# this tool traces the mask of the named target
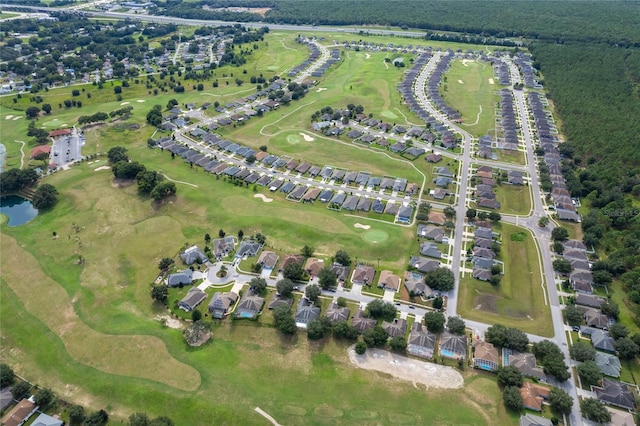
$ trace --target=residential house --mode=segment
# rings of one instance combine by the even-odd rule
[[[411,268],[415,268],[418,271],[422,273],[426,273],[437,269],[440,265],[439,261],[419,256],[411,256],[409,263]]]
[[[404,205],[399,208],[399,210],[397,216],[397,221],[403,223],[409,223],[411,220],[413,213],[413,207],[410,205]]]
[[[605,404],[613,405],[630,410],[634,410],[636,405],[636,399],[634,393],[630,388],[630,385],[606,377],[602,379],[602,386],[591,386],[591,390],[596,393],[597,398]]]
[[[207,295],[205,292],[196,287],[193,287],[188,291],[186,296],[179,302],[178,307],[186,312],[190,312],[206,299]]]
[[[616,378],[620,376],[621,364],[619,358],[615,355],[597,351],[594,359],[596,364],[600,370],[602,374]]]
[[[180,254],[180,257],[186,265],[191,265],[194,263],[200,264],[205,263],[209,260],[203,251],[198,247],[194,245],[194,246],[188,248]]]
[[[443,214],[445,213],[432,211],[428,214],[428,223],[434,224],[437,225],[444,225],[446,222],[446,216]]]
[[[591,308],[585,311],[584,315],[585,321],[588,326],[605,330],[609,328],[611,322],[608,316],[602,313],[600,310]]]
[[[437,335],[428,331],[420,322],[414,322],[412,325],[408,340],[407,351],[410,354],[418,357],[430,359],[432,358],[435,350]]]
[[[432,240],[438,243],[441,243],[443,238],[445,234],[444,230],[440,227],[432,225],[419,224],[417,231],[417,236]]]
[[[302,265],[305,260],[304,256],[294,254],[290,254],[285,256],[280,266],[280,271],[284,270],[288,265],[292,263],[296,263]]]
[[[357,329],[360,334],[369,329],[373,328],[377,323],[376,319],[365,317],[363,311],[359,310],[354,314],[352,321],[352,326]]]
[[[48,415],[43,413],[41,413],[34,421],[31,425],[32,426],[63,426],[65,423],[61,420]]]
[[[368,285],[372,284],[374,279],[375,273],[375,269],[370,266],[360,264],[356,266],[352,276],[352,280],[351,280],[353,284]]]
[[[636,424],[635,419],[634,421],[634,416],[631,412],[618,410],[607,406],[606,408],[609,412],[611,416],[611,419],[607,426],[635,426]]]
[[[441,161],[442,159],[442,155],[433,153],[434,154],[430,154],[425,157],[425,160],[432,163],[436,163]]]
[[[306,298],[302,298],[299,302],[294,318],[296,323],[296,326],[300,328],[306,329],[309,322],[318,319],[320,316],[321,309],[315,305]]]
[[[274,269],[277,263],[279,256],[274,252],[265,250],[261,254],[258,259],[257,264],[261,265],[263,269],[270,270]]]
[[[423,296],[430,297],[434,294],[426,284],[424,280],[424,276],[415,272],[405,271],[404,278],[404,285],[408,292],[410,296],[418,297]]]
[[[342,307],[338,305],[334,302],[332,302],[327,309],[325,316],[329,319],[332,324],[342,321],[347,321],[350,316],[350,310],[346,307]]]
[[[441,356],[451,358],[457,359],[466,357],[467,349],[467,336],[455,334],[445,331],[441,334],[440,339],[439,352]]]
[[[475,367],[487,371],[497,371],[500,363],[500,354],[493,344],[484,341],[477,338],[473,343],[474,351],[474,355],[473,359]]]
[[[594,308],[600,308],[605,301],[603,298],[592,294],[577,293],[575,299],[575,304],[577,305],[589,307]]]
[[[324,260],[311,257],[306,260],[306,262],[304,268],[307,273],[312,277],[313,277],[317,276],[321,269],[323,269],[325,265],[324,264]]]
[[[377,286],[386,290],[391,290],[395,292],[399,291],[401,279],[397,276],[392,273],[393,272],[388,270],[384,270],[380,272]]]
[[[442,254],[435,243],[424,243],[420,245],[420,253],[421,255],[438,259],[442,258]]]
[[[537,366],[535,355],[531,353],[523,353],[507,349],[503,349],[503,359],[505,355],[507,355],[508,365],[516,367],[523,375],[527,377],[538,378],[539,380],[546,381],[547,377],[542,368]]]
[[[382,321],[382,328],[388,333],[391,338],[398,336],[402,336],[404,337],[406,333],[407,323],[406,319],[399,318],[395,318],[392,322]]]
[[[193,270],[187,269],[169,275],[167,278],[167,287],[177,287],[181,285],[190,285],[193,280]]]
[[[494,251],[488,248],[479,247],[475,246],[473,249],[473,256],[488,259],[494,259],[496,256]]]
[[[213,240],[213,251],[215,256],[219,259],[226,256],[235,249],[235,238],[230,236]]]
[[[22,399],[17,405],[4,415],[0,421],[0,424],[8,426],[19,426],[25,423],[38,408],[35,403],[28,399]]]
[[[476,267],[474,267],[472,271],[472,277],[479,280],[487,282],[491,280],[492,276],[492,272],[488,269],[484,269]]]
[[[474,238],[474,247],[479,247],[483,248],[490,249],[493,247],[493,241],[489,239],[485,238]]]
[[[208,306],[208,309],[211,314],[213,318],[222,319],[228,314],[231,307],[235,304],[239,297],[236,293],[232,292],[218,292],[214,294],[214,295]]]
[[[615,353],[615,340],[610,336],[608,332],[597,329],[591,333],[591,341],[594,348],[612,353]],[[582,327],[581,332],[582,334]]]
[[[243,240],[240,245],[236,252],[235,257],[238,258],[243,258],[256,256],[259,251],[262,247],[261,243],[251,240]]]
[[[519,426],[552,426],[553,424],[551,420],[538,416],[534,415],[530,413],[525,414],[527,415],[520,415]]]
[[[272,297],[268,306],[268,309],[271,310],[275,309],[279,307],[284,306],[288,308],[291,308],[293,302],[293,298],[285,297],[277,293]]]
[[[264,305],[265,299],[248,291],[246,294],[244,294],[237,306],[235,313],[235,318],[247,318],[251,319],[256,318],[262,309]]]
[[[331,271],[335,274],[336,278],[339,283],[343,283],[347,280],[349,275],[350,269],[348,266],[344,266],[339,263],[333,263],[331,266]]]
[[[550,389],[533,383],[528,382],[524,382],[522,387],[520,388],[520,392],[523,402],[524,408],[539,412],[543,410],[542,409],[543,402],[547,401],[549,397]]]

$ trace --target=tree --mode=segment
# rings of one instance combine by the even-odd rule
[[[433,301],[432,304],[433,308],[438,310],[443,308],[443,299],[441,296],[437,296]]]
[[[201,320],[203,315],[201,311],[197,309],[196,309],[192,311],[191,316],[192,322],[194,322],[194,323]]]
[[[425,276],[425,283],[431,288],[438,291],[448,291],[453,289],[455,284],[455,278],[452,271],[445,267],[441,267],[429,272]]]
[[[503,400],[507,408],[516,411],[521,411],[523,408],[523,401],[520,392],[519,388],[514,386],[509,386],[504,389],[503,394]]]
[[[30,396],[31,386],[28,382],[21,381],[12,387],[11,391],[13,399],[19,401],[26,397]]]
[[[81,426],[85,419],[84,407],[80,405],[74,405],[70,407],[68,412],[69,416],[69,421],[71,426]],[[142,426],[147,426],[146,425],[140,425]]]
[[[552,245],[554,253],[563,254],[564,250],[564,246],[562,242],[558,241],[554,241]]]
[[[477,210],[473,208],[469,208],[466,212],[466,217],[467,217],[469,221],[473,221],[476,218],[477,214]]]
[[[108,413],[104,410],[100,410],[97,412],[93,413],[86,418],[84,425],[87,426],[102,426],[107,424],[108,418]]]
[[[388,337],[388,333],[380,326],[377,325],[372,328],[367,330],[363,333],[363,339],[367,346],[368,347],[378,347],[383,346],[387,343]]]
[[[592,274],[594,284],[603,286],[611,284],[613,280],[613,276],[609,271],[605,270],[595,270]]]
[[[160,416],[150,421],[148,426],[175,426],[175,424],[171,418],[164,416]]]
[[[562,227],[557,227],[553,229],[551,234],[552,240],[557,241],[566,241],[569,237],[569,233],[567,229]]]
[[[163,121],[162,112],[162,107],[159,105],[154,105],[154,107],[147,113],[146,118],[147,123],[152,126],[157,127],[161,125]]]
[[[127,162],[121,161],[116,163],[112,167],[112,172],[114,176],[119,179],[135,179],[140,172],[146,170],[145,166],[137,162]]]
[[[349,255],[346,251],[342,250],[339,250],[335,253],[334,258],[334,262],[336,262],[344,266],[350,266],[351,264],[351,260]]]
[[[312,257],[314,253],[314,248],[310,246],[305,245],[302,249],[301,251],[301,255],[306,258]]]
[[[156,285],[152,287],[151,297],[155,300],[163,304],[166,304],[168,297],[168,287],[163,284],[159,284],[161,285]]]
[[[149,170],[144,170],[139,173],[136,177],[138,188],[138,192],[141,194],[150,194],[157,185],[160,182],[165,178],[160,172]]]
[[[449,206],[448,206],[444,208],[443,212],[446,218],[449,219],[455,218],[456,214],[456,213],[455,209]]]
[[[32,203],[35,208],[39,210],[45,210],[50,208],[54,206],[57,201],[57,197],[58,193],[57,189],[51,184],[43,184],[38,186],[32,198]]]
[[[48,388],[44,388],[39,390],[34,399],[36,405],[40,406],[41,409],[45,409],[49,406],[54,402],[55,397],[52,391]]]
[[[149,419],[146,413],[139,412],[133,414],[129,416],[129,426],[148,426],[149,422]]]
[[[182,331],[183,336],[184,340],[188,345],[193,346],[199,346],[208,341],[211,335],[211,323],[200,320],[194,322]]]
[[[514,366],[510,366],[500,367],[497,372],[497,378],[498,384],[505,387],[508,386],[514,386],[518,387],[522,386],[523,380],[523,376],[521,372]]]
[[[497,222],[501,220],[501,214],[495,211],[491,211],[488,216],[491,221],[496,222]]]
[[[570,356],[577,361],[581,362],[590,361],[588,360],[594,361],[596,352],[592,345],[588,343],[578,341],[573,344],[570,349]]]
[[[259,277],[255,277],[250,280],[249,284],[250,286],[256,294],[259,294],[263,292],[267,287],[267,283],[265,279]]]
[[[609,328],[609,333],[613,338],[617,340],[621,338],[625,338],[629,336],[629,332],[625,325],[624,325],[620,323],[613,323]]]
[[[619,315],[620,312],[619,307],[617,303],[612,301],[608,301],[603,303],[600,308],[603,314],[604,314],[615,319],[617,319]]]
[[[0,366],[0,388],[3,388],[12,384],[13,384],[15,377],[15,373],[9,365],[2,363]]]
[[[638,345],[631,339],[627,337],[618,339],[615,343],[615,348],[618,353],[618,356],[622,359],[628,360],[632,359],[637,355],[640,350]]]
[[[557,414],[563,415],[567,415],[571,413],[573,404],[573,399],[567,392],[562,389],[556,387],[552,387],[548,398],[552,411]]]
[[[465,332],[466,325],[463,319],[459,317],[448,317],[447,324],[447,328],[449,332],[456,334],[464,334]]]
[[[27,108],[25,113],[27,119],[35,119],[37,118],[39,113],[40,113],[40,109],[38,107],[32,106]]]
[[[158,268],[163,271],[167,270],[169,267],[175,263],[173,259],[171,258],[166,257],[162,259],[161,259],[158,265]]]
[[[407,346],[407,341],[405,337],[403,336],[398,335],[393,337],[390,342],[390,347],[394,350],[399,352],[403,352],[406,350]]]
[[[129,158],[126,153],[127,149],[122,146],[117,146],[110,149],[107,154],[110,163],[114,164],[120,162],[128,162]]]
[[[292,335],[296,332],[296,325],[295,320],[292,315],[290,308],[287,306],[281,306],[276,308],[273,312],[274,320],[274,324],[276,328],[285,334]]]
[[[362,355],[366,352],[367,346],[365,342],[361,341],[360,341],[356,343],[355,348],[355,352],[360,355]]]
[[[114,94],[121,94],[122,92],[122,87],[120,86],[115,86],[114,89]]]
[[[358,331],[354,326],[349,325],[348,321],[344,320],[345,321],[340,321],[336,323],[333,327],[333,335],[337,338],[345,339],[350,340],[356,340],[358,337]]]
[[[445,322],[445,317],[443,313],[439,312],[427,312],[424,316],[424,323],[428,330],[433,333],[440,333],[444,330]]]
[[[337,285],[337,279],[335,274],[330,267],[326,266],[320,270],[318,274],[318,280],[320,285],[322,289],[327,290],[331,288],[335,288]]]
[[[293,262],[288,264],[287,264],[283,270],[283,277],[289,279],[293,281],[300,281],[303,277],[305,272],[302,265],[299,263]]]
[[[541,227],[545,227],[549,224],[550,220],[548,216],[542,216],[538,221],[538,226]]]
[[[595,398],[585,398],[580,401],[580,409],[584,417],[595,422],[600,423],[608,423],[611,419],[611,415],[604,404],[599,400]]]
[[[346,307],[347,305],[347,299],[343,297],[338,297],[336,302],[338,306],[342,307]]]
[[[564,310],[565,319],[569,325],[574,326],[580,326],[583,322],[583,313],[574,305],[568,305]]]
[[[242,239],[244,235],[244,233],[242,229],[240,229],[237,234],[239,240],[243,240]]]
[[[224,230],[222,229],[220,229],[218,233],[219,238],[224,238],[226,234]]]
[[[573,269],[571,263],[567,260],[561,258],[553,261],[553,269],[557,272],[561,274],[567,274],[571,273]]]
[[[321,294],[321,290],[319,286],[314,284],[306,286],[305,290],[305,294],[306,298],[310,300],[311,302],[315,302],[320,295]]]
[[[322,323],[319,319],[310,321],[307,325],[307,334],[309,339],[313,340],[317,340],[322,339],[325,335],[325,329]]]
[[[174,195],[177,191],[177,188],[174,182],[167,181],[163,182],[159,182],[156,186],[152,191],[150,195],[155,201],[159,201],[168,196]]]
[[[597,385],[602,378],[602,374],[598,366],[594,361],[588,360],[578,365],[576,369],[579,376],[583,385],[588,387],[592,385]]]
[[[276,283],[276,287],[277,291],[281,296],[286,297],[290,297],[294,289],[294,285],[292,281],[286,278],[282,278],[284,279],[280,280]]]
[[[393,303],[387,302],[380,299],[375,299],[367,305],[366,310],[369,316],[376,319],[380,319],[381,318],[390,321],[396,317],[397,310]]]

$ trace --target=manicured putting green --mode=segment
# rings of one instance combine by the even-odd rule
[[[291,144],[297,144],[301,142],[301,138],[300,136],[291,134],[287,136],[287,141]]]
[[[372,243],[380,243],[386,241],[389,237],[388,233],[382,230],[373,230],[367,232],[363,234],[362,238],[366,241]]]

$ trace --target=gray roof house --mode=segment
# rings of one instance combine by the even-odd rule
[[[553,426],[551,420],[529,413],[525,415],[520,415],[519,426]]]
[[[397,221],[403,223],[409,223],[413,214],[413,207],[410,205],[404,205],[399,208],[399,209],[397,217]]]
[[[236,252],[236,258],[249,257],[256,256],[263,245],[253,240],[243,240],[240,245]]]
[[[602,304],[606,301],[601,297],[595,295],[582,293],[577,293],[575,299],[576,305],[585,306],[595,308],[600,308]]]
[[[167,287],[177,287],[181,285],[190,285],[193,280],[193,273],[190,269],[186,269],[169,275],[167,278]]]
[[[507,349],[503,349],[503,360],[505,352],[508,357],[508,365],[515,366],[525,377],[535,377],[545,382],[547,378],[542,368],[538,367],[537,366],[535,355],[531,353],[523,353]]]
[[[43,413],[41,413],[34,421],[31,425],[34,426],[62,426],[65,424],[64,421],[55,418]]]
[[[311,302],[306,298],[302,298],[299,302],[296,312],[294,316],[295,321],[297,327],[306,329],[309,322],[318,319],[320,316],[321,309],[317,307]]]
[[[435,260],[424,257],[416,256],[412,256],[409,261],[410,267],[414,268],[420,272],[424,273],[432,271],[436,269],[440,266],[440,262]]]
[[[399,318],[395,318],[392,322],[382,321],[382,327],[389,335],[389,337],[404,336],[406,333],[407,323],[406,319]]]
[[[350,269],[348,266],[344,266],[338,263],[333,263],[331,266],[331,271],[335,274],[338,281],[341,282],[345,282],[348,278],[348,274],[349,276]]]
[[[421,237],[436,241],[437,242],[441,242],[445,234],[444,230],[440,227],[432,225],[419,224],[417,230],[417,235]]]
[[[360,334],[365,331],[374,327],[377,323],[376,319],[365,317],[363,311],[358,310],[354,315],[352,322],[352,326],[356,328]]]
[[[424,256],[431,257],[439,259],[442,258],[442,254],[436,245],[432,243],[424,243],[420,245],[420,254]]]
[[[272,310],[281,306],[284,306],[289,308],[291,307],[293,302],[293,298],[284,297],[284,296],[278,294],[274,294],[268,306],[268,309]]]
[[[188,291],[186,296],[179,302],[178,306],[186,312],[190,312],[206,299],[207,295],[205,292],[196,287],[193,287]]]
[[[420,322],[414,322],[412,325],[407,347],[407,352],[412,355],[423,358],[432,358],[435,350],[437,335],[428,331]]]
[[[452,358],[462,358],[466,357],[467,349],[467,336],[455,334],[445,331],[441,335],[439,349],[440,355],[445,357]]]
[[[595,392],[599,400],[607,404],[613,405],[630,410],[635,409],[636,401],[634,393],[626,383],[617,381],[606,377],[602,379],[602,387],[591,386],[591,390]]]
[[[616,377],[620,377],[621,364],[619,358],[615,355],[597,351],[595,357],[595,362],[602,373],[607,376]]]
[[[255,318],[259,314],[262,309],[264,305],[265,299],[261,297],[254,295],[250,294],[248,291],[241,299],[236,309],[235,314],[235,318]]]
[[[186,265],[190,265],[194,263],[204,263],[209,260],[203,251],[194,245],[194,246],[188,248],[180,254],[180,257]]]
[[[213,240],[213,250],[216,257],[220,258],[225,256],[235,249],[235,241],[234,237],[227,236],[227,237],[217,239]]]
[[[338,305],[334,302],[332,302],[327,309],[325,316],[330,320],[332,324],[342,321],[347,321],[350,316],[350,310],[346,307],[342,307]]]
[[[616,351],[615,346],[615,340],[608,334],[610,333],[600,330],[594,330],[591,335],[591,340],[594,348],[605,351],[613,353]]]
[[[365,285],[366,284],[373,284],[373,280],[375,275],[375,270],[373,267],[360,264],[356,267],[353,273],[352,278],[352,283]]]
[[[219,292],[214,294],[214,295],[208,306],[208,309],[211,314],[213,318],[220,319],[224,318],[228,314],[229,310],[235,303],[238,299],[238,294],[231,292]]]
[[[410,295],[419,296],[423,295],[428,296],[432,296],[432,291],[426,284],[424,280],[424,276],[415,272],[405,271],[404,278],[404,285],[409,293]]]

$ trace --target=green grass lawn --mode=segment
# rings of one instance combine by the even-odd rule
[[[464,60],[453,60],[449,69],[444,75],[440,88],[441,95],[447,104],[461,113],[463,122],[461,126],[474,136],[478,137],[486,134],[495,127],[495,104],[499,99],[496,93],[498,87],[493,83],[493,72],[490,64],[483,62]]]
[[[460,280],[458,311],[462,317],[491,324],[498,323],[519,328],[527,332],[545,336],[553,336],[553,331],[549,308],[545,303],[545,297],[541,289],[542,277],[539,266],[539,257],[533,237],[525,230],[503,222],[493,229],[502,234],[501,258],[505,263],[504,267],[505,273],[499,286],[494,288],[490,283],[477,280],[471,277],[470,273]],[[511,235],[516,235],[516,240],[511,239]]]
[[[528,215],[531,209],[531,194],[529,186],[511,185],[502,183],[503,184],[496,187],[496,198],[499,203],[500,201],[500,212],[505,214]]]

